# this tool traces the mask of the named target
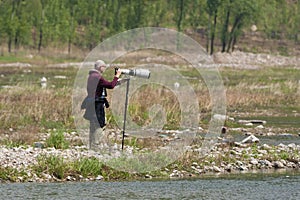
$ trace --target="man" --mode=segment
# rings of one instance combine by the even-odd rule
[[[88,95],[84,101],[82,107],[86,109],[84,116],[84,118],[89,120],[90,122],[89,145],[91,149],[95,142],[95,135],[98,128],[104,128],[106,124],[105,119],[105,107],[108,108],[109,106],[107,99],[106,100],[107,94],[106,89],[113,89],[117,84],[122,71],[117,70],[115,75],[112,81],[108,81],[103,78],[102,73],[106,70],[106,66],[105,62],[101,60],[97,60],[94,65],[94,69],[90,69],[87,84],[87,91]]]

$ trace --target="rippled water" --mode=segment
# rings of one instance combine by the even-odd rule
[[[24,183],[0,184],[0,190],[1,194],[0,199],[60,199],[64,200],[68,199],[240,199],[238,200],[247,199],[300,199],[300,172],[274,174],[243,174],[223,176],[218,177],[214,176],[197,179],[163,180],[137,181],[111,182],[78,182],[56,183]]]

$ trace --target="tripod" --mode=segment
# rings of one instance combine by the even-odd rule
[[[129,90],[130,78],[125,78],[127,79],[123,79],[127,82],[126,89],[126,96],[125,101],[124,116],[123,126],[122,135],[122,152],[124,148],[124,146],[125,133],[126,123],[127,112],[128,102],[128,94]]]

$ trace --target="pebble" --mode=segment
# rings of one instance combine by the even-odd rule
[[[216,172],[221,172],[222,170],[218,167],[217,166],[213,166],[213,171]]]
[[[289,168],[300,168],[300,159],[299,155],[293,156],[293,160],[283,160],[283,159],[274,161],[274,156],[278,156],[282,153],[287,153],[290,157],[296,152],[300,152],[300,145],[293,143],[286,145],[282,143],[276,146],[271,146],[267,144],[257,145],[254,152],[253,143],[242,143],[236,142],[232,145],[222,146],[222,142],[214,147],[210,153],[211,156],[197,160],[193,160],[190,165],[190,169],[188,173],[182,170],[175,164],[170,168],[164,168],[165,172],[168,173],[170,178],[180,178],[190,174],[191,170],[195,174],[202,174],[207,172],[224,173],[231,172],[235,170],[246,171],[250,169],[268,169],[272,168],[276,169]],[[122,154],[117,150],[121,148],[117,145],[112,146],[113,153],[110,155],[102,154],[96,151],[88,150],[86,146],[74,146],[69,149],[64,150],[52,148],[45,148],[43,142],[37,142],[31,147],[25,147],[23,146],[10,148],[5,146],[0,146],[0,166],[5,167],[11,167],[20,171],[25,169],[30,169],[30,166],[38,164],[37,159],[40,155],[51,155],[63,157],[67,161],[72,161],[77,160],[83,157],[93,157],[100,160],[110,159],[114,156],[119,156]],[[32,182],[53,181],[55,177],[49,174],[42,174],[42,177],[38,177],[35,173],[30,170],[27,170],[27,180]],[[76,178],[71,175],[66,177],[66,181],[75,181],[85,179],[81,176]],[[131,154],[137,150],[132,147],[126,149],[125,154]],[[196,144],[187,148],[193,150],[197,149],[204,150]],[[98,176],[91,179],[95,180],[103,180],[104,176]],[[146,174],[145,178],[152,178],[151,174]],[[258,138],[253,135],[248,135],[252,139]],[[24,181],[24,177],[22,178],[16,178],[20,181]],[[210,158],[215,160],[206,160]],[[219,161],[222,158],[226,159]]]
[[[275,169],[276,168],[284,168],[285,167],[283,163],[279,161],[275,161],[273,165]]]
[[[253,165],[257,165],[258,163],[259,162],[255,159],[251,159],[250,163]]]

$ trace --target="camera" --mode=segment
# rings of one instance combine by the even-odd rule
[[[127,75],[139,77],[149,79],[150,77],[151,72],[149,70],[145,69],[120,69],[122,74],[126,74]],[[119,69],[120,68],[115,68],[115,75]]]

